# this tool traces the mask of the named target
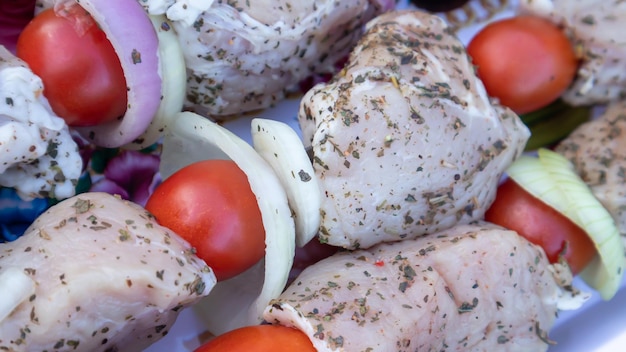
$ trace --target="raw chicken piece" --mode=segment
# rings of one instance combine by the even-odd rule
[[[612,103],[599,117],[580,126],[558,145],[555,150],[572,161],[576,170],[584,181],[589,185],[594,195],[611,214],[622,236],[623,241],[626,246],[626,105],[626,101]]]
[[[322,74],[336,72],[335,64],[347,55],[362,33],[363,24],[378,14],[395,7],[395,0],[356,0],[342,1],[332,0],[298,1],[271,0],[257,1],[222,1],[150,0],[141,2],[151,14],[165,13],[173,23],[183,49],[188,70],[187,104],[200,112],[211,115],[230,115],[269,107],[283,98],[287,90],[296,88],[297,83],[314,73]]]
[[[378,245],[367,250],[343,251],[307,268],[265,312],[264,317],[267,322],[296,327],[306,333],[319,351],[545,351],[549,345],[548,332],[555,321],[560,301],[569,295],[558,285],[571,282],[571,272],[566,268],[549,264],[542,249],[530,243],[515,233],[487,223],[461,225],[445,231],[416,239]]]
[[[558,24],[563,26],[567,34],[571,37],[573,44],[579,48],[582,55],[583,62],[579,69],[577,78],[573,84],[563,95],[563,99],[574,105],[580,105],[604,103],[623,98],[626,94],[626,38],[623,34],[626,30],[626,2],[619,0],[520,0],[520,12],[543,16]]]
[[[520,154],[529,136],[529,132],[517,115],[507,108],[491,103],[481,82],[476,76],[462,43],[448,31],[445,23],[439,17],[416,11],[385,13],[368,24],[366,34],[352,53],[345,70],[327,84],[320,84],[309,91],[302,100],[299,116],[305,142],[312,145],[314,169],[320,182],[322,196],[320,238],[330,244],[347,248],[366,248],[380,242],[411,238],[482,218],[483,214],[494,199],[498,182],[503,172]]]
[[[26,64],[12,54],[4,47],[0,45],[0,186],[15,188],[22,198],[27,199],[48,197],[62,199],[73,196],[75,192],[75,187],[82,172],[83,163],[77,147],[64,120],[54,114],[48,102],[42,93],[43,84],[40,78],[32,73]]]
[[[0,313],[0,350],[17,351],[140,351],[167,334],[180,311],[208,294],[215,283],[215,276],[208,266],[194,254],[188,243],[169,230],[157,224],[153,217],[139,206],[105,193],[84,193],[59,203],[40,216],[18,240],[0,246],[0,275],[8,272],[19,273],[15,282],[33,281],[34,292],[26,291],[22,301],[5,320]],[[10,284],[1,282],[0,293],[4,299]]]

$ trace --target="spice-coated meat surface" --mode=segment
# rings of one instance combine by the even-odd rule
[[[49,351],[66,350],[97,351],[140,351],[166,335],[181,310],[206,296],[215,284],[215,276],[209,267],[195,255],[189,244],[167,229],[159,225],[149,213],[139,206],[105,193],[83,193],[55,205],[38,218],[21,237],[13,242],[3,244],[0,250],[0,272],[6,273],[13,270],[17,278],[11,282],[31,282],[34,292],[26,292],[25,297],[5,319],[0,318],[0,349],[14,351]],[[3,285],[13,285],[3,280]],[[5,305],[8,297],[2,297]]]
[[[576,79],[561,98],[574,105],[580,105],[599,104],[622,99],[626,93],[626,38],[623,34],[626,30],[626,3],[620,0],[520,0],[520,12],[546,17],[558,25],[562,26],[580,55],[582,60]]]
[[[580,126],[558,145],[555,150],[571,160],[576,170],[581,177],[589,186],[594,195],[611,214],[622,236],[623,240],[626,244],[626,176],[625,172],[626,164],[626,102],[612,103],[599,117]]]
[[[495,196],[496,187],[503,172],[521,153],[529,136],[528,130],[514,112],[492,102],[478,78],[461,42],[439,17],[418,11],[388,12],[367,24],[367,32],[352,53],[345,69],[331,81],[313,87],[302,99],[299,116],[305,142],[312,147],[314,168],[320,183],[322,195],[320,238],[330,244],[347,248],[366,248],[380,242],[411,238],[482,218]]]
[[[74,188],[82,171],[82,161],[77,147],[65,122],[53,112],[48,102],[42,93],[44,89],[41,79],[32,73],[25,63],[0,45],[0,186],[13,187],[24,198],[48,197],[62,199],[72,196],[75,192]]]
[[[554,323],[562,291],[556,268],[549,264],[542,249],[530,243],[512,231],[487,223],[461,225],[445,231],[411,240],[380,244],[365,250],[340,252],[309,267],[266,309],[264,317],[268,322],[297,327],[306,333],[319,351],[546,351],[549,345],[548,332]],[[566,268],[563,272],[571,281],[571,274]]]
[[[346,56],[362,34],[362,27],[366,21],[396,5],[393,0],[359,0],[339,1],[333,0],[299,1],[272,0],[256,1],[216,1],[152,0],[140,2],[152,13],[164,13],[172,22],[184,52],[188,75],[187,90],[187,104],[195,109],[212,116],[231,115],[270,107],[284,98],[287,91],[297,90],[299,82],[313,74],[327,74],[336,72],[337,63]]]

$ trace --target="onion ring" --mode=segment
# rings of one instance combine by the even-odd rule
[[[160,104],[162,83],[159,68],[158,41],[156,32],[144,8],[135,0],[81,0],[76,2],[90,14],[102,29],[117,53],[127,82],[127,98],[128,104],[126,112],[122,118],[102,125],[76,128],[77,131],[91,142],[99,146],[111,148],[119,147],[131,142],[145,131],[158,110]]]
[[[162,96],[159,109],[151,121],[145,132],[130,143],[124,146],[125,149],[138,150],[143,149],[152,145],[157,142],[164,134],[168,127],[183,109],[186,91],[186,70],[183,53],[177,36],[169,20],[163,15],[149,15],[157,34],[159,43],[160,73],[162,84]]]

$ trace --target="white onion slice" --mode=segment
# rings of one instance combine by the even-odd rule
[[[626,263],[624,251],[619,232],[610,214],[603,206],[576,172],[572,164],[563,156],[555,152],[541,148],[538,152],[538,157],[524,156],[515,161],[507,170],[508,176],[531,194],[544,202],[564,215],[584,230],[590,236],[596,247],[598,256],[581,272],[581,276],[585,282],[598,291],[603,299],[608,300],[612,298],[618,290]]]
[[[145,132],[130,143],[124,147],[130,149],[142,149],[150,146],[157,142],[164,134],[169,125],[177,114],[182,111],[186,92],[186,70],[183,53],[177,36],[169,20],[163,15],[149,15],[150,19],[156,31],[158,37],[159,47],[160,70],[162,82],[162,97],[159,108]]]
[[[256,118],[251,121],[253,126],[251,131],[254,149],[272,166],[287,193],[290,206],[293,212],[296,226],[296,245],[302,247],[312,239],[318,232],[321,218],[320,211],[322,199],[320,188],[312,165],[301,139],[294,129],[285,123],[269,119]]]
[[[271,167],[267,163],[251,146],[239,137],[223,127],[199,115],[189,112],[181,112],[174,120],[163,140],[163,150],[160,170],[164,178],[168,177],[179,169],[196,161],[211,159],[232,159],[247,176],[252,190],[256,197],[262,215],[262,219],[266,234],[266,245],[265,258],[249,270],[231,279],[217,283],[209,295],[194,306],[206,323],[209,331],[217,335],[242,326],[261,324],[263,311],[272,299],[278,297],[285,287],[295,254],[295,227],[286,195],[278,178]]]
[[[159,72],[158,41],[156,34],[151,22],[144,9],[137,1],[121,0],[80,0],[79,4],[92,16],[107,36],[113,47],[118,54],[127,82],[127,109],[124,118],[101,125],[76,128],[83,136],[96,145],[110,148],[117,147],[130,143],[144,132],[159,108],[161,96],[161,80]]]

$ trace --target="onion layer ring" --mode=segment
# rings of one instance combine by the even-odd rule
[[[119,147],[131,142],[145,131],[159,108],[161,97],[161,88],[162,84],[159,72],[158,41],[155,30],[147,14],[141,5],[135,0],[80,0],[79,5],[89,12],[105,33],[119,57],[127,83],[127,98],[128,104],[126,112],[123,118],[102,125],[76,128],[79,133],[96,145],[111,148]]]

